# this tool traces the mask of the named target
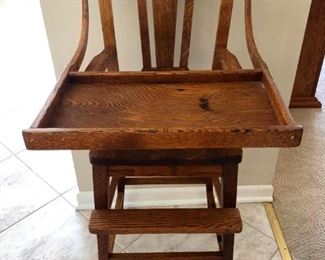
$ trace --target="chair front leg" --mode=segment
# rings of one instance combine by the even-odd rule
[[[109,200],[108,195],[109,197],[109,189],[108,191],[109,183],[109,175],[107,166],[101,166],[93,165],[92,169],[93,179],[94,201],[95,205],[95,209],[108,209]],[[109,235],[97,235],[98,255],[98,260],[109,260]]]

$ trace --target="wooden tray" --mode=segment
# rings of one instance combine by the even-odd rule
[[[28,149],[89,149],[93,150],[116,149],[165,149],[198,148],[269,147],[286,147],[299,145],[302,133],[302,127],[294,124],[287,110],[264,78],[262,71],[256,69],[252,70],[224,71],[185,71],[153,72],[68,72],[60,86],[54,90],[47,103],[31,128],[23,131],[25,142]]]

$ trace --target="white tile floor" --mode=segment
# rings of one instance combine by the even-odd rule
[[[88,227],[89,211],[74,211],[76,202],[75,196],[77,191],[72,162],[69,158],[70,152],[35,152],[25,151],[15,154],[2,145],[1,153],[2,159],[0,166],[0,259],[96,259],[96,240],[94,235],[89,234]],[[239,206],[244,222],[243,232],[236,236],[235,259],[253,260],[280,259],[276,243],[262,204],[240,204]],[[119,252],[160,251],[174,251],[181,250],[186,251],[215,250],[217,245],[215,235],[181,235],[140,235],[118,236],[115,249]]]

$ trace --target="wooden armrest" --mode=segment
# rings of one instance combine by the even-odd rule
[[[263,81],[265,88],[269,95],[271,104],[275,111],[282,124],[290,124],[295,125],[294,121],[282,98],[274,80],[266,64],[263,60],[257,48],[255,41],[253,32],[252,19],[252,5],[251,0],[245,0],[245,30],[247,46],[250,57],[254,68],[258,69],[262,69],[263,73]]]
[[[79,43],[77,48],[69,64],[65,68],[59,79],[56,84],[52,92],[48,98],[45,104],[35,120],[34,121],[31,127],[34,128],[40,127],[48,123],[48,115],[52,112],[54,107],[59,101],[59,97],[63,90],[68,78],[70,71],[78,71],[82,63],[87,47],[89,27],[89,13],[88,0],[82,0],[82,26]]]

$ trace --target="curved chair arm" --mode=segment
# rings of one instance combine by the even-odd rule
[[[80,38],[78,46],[69,64],[68,63],[69,71],[78,71],[82,63],[87,47],[88,40],[89,24],[89,11],[88,0],[82,0],[82,25]]]
[[[251,0],[245,0],[245,27],[246,41],[249,54],[254,68],[263,70],[263,82],[266,90],[271,98],[270,101],[279,119],[282,124],[294,124],[294,121],[288,110],[286,105],[282,98],[274,80],[266,64],[263,60],[256,46],[253,32],[252,19],[252,13]]]
[[[255,69],[260,69],[264,71],[268,71],[268,68],[266,64],[262,58],[258,50],[256,45],[253,31],[252,18],[252,7],[251,0],[245,0],[245,29],[246,41],[248,50],[250,57],[250,58]]]
[[[67,65],[62,73],[59,78],[55,86],[37,117],[34,121],[31,127],[34,128],[43,127],[48,124],[49,118],[48,116],[58,103],[59,101],[58,96],[62,93],[68,79],[69,72],[74,71],[78,71],[83,60],[86,50],[88,41],[89,21],[89,15],[88,0],[82,0],[82,25],[81,34],[78,46],[71,60]]]

